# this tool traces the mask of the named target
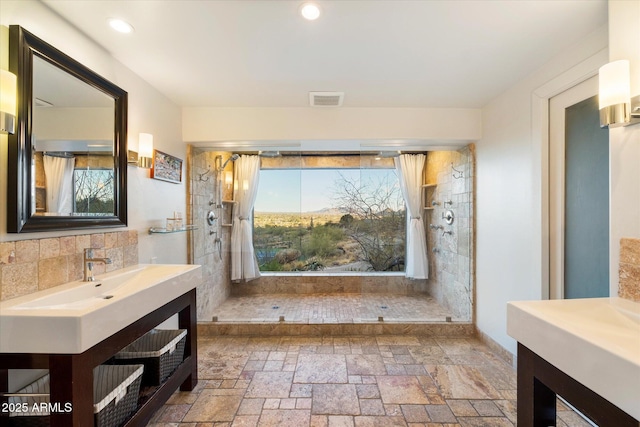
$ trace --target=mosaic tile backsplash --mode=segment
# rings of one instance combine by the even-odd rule
[[[94,264],[94,274],[99,274],[138,264],[138,232],[130,229],[129,231],[111,232],[7,242],[0,242],[0,300],[6,300],[46,289],[76,280],[81,280],[83,276],[83,249],[94,248],[94,257],[109,257],[113,262],[108,265],[98,263]]]
[[[619,287],[619,296],[636,302],[640,302],[640,239],[622,238],[620,245]]]

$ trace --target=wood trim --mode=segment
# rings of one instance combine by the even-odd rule
[[[517,378],[518,382],[517,397],[517,419],[519,427],[541,427],[556,426],[556,395],[561,396],[584,415],[601,427],[640,427],[640,422],[610,402],[566,374],[545,360],[523,345],[518,342],[518,363]]]

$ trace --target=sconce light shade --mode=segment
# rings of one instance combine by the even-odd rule
[[[146,133],[139,133],[138,158],[138,166],[144,168],[152,168],[153,144],[153,135]]]
[[[233,173],[230,171],[226,171],[225,174],[225,184],[228,190],[231,186],[233,183]]]
[[[619,60],[606,64],[599,69],[599,93],[600,127],[610,127],[621,126],[629,123],[630,119],[630,68],[628,60]]]
[[[0,130],[7,133],[14,134],[15,132],[16,105],[17,105],[17,80],[16,75],[6,70],[0,70]]]

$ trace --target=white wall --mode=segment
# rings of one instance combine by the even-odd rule
[[[617,295],[619,275],[619,258],[620,238],[625,237],[640,238],[640,124],[628,127],[611,129],[609,133],[610,157],[610,295]],[[640,0],[609,0],[609,60],[629,59],[631,68],[631,95],[640,95]]]
[[[188,142],[218,141],[273,140],[338,140],[357,139],[361,140],[374,139],[425,139],[444,142],[475,141],[480,138],[481,126],[481,110],[475,109],[366,108],[219,108],[194,107],[183,109],[183,139]]]
[[[583,78],[590,72],[583,70],[599,66],[598,61],[606,62],[607,29],[603,27],[597,30],[579,44],[555,58],[488,104],[483,110],[483,135],[477,146],[477,181],[476,300],[477,304],[476,323],[479,330],[510,351],[515,353],[517,343],[506,334],[506,302],[516,300],[541,299],[546,293],[544,274],[546,263],[543,256],[546,236],[543,214],[543,183],[546,179],[543,173],[544,139],[538,127],[542,119],[534,100],[536,91],[562,76],[569,88],[572,80]]]
[[[186,160],[186,146],[182,141],[181,109],[116,60],[107,52],[38,1],[24,0],[19,1],[1,0],[0,5],[0,24],[6,26],[18,24],[128,92],[128,126],[129,142],[137,146],[137,136],[139,132],[153,133],[155,148]],[[187,263],[186,233],[178,233],[168,236],[147,234],[149,226],[164,224],[165,218],[177,210],[186,213],[186,178],[180,185],[149,179],[149,170],[135,168],[130,166],[128,170],[128,211],[129,219],[127,228],[139,230],[139,259],[142,264],[154,257],[158,263]],[[2,134],[0,141],[0,241],[7,241],[84,234],[89,232],[114,231],[118,229],[100,229],[20,234],[6,234],[7,138]],[[2,67],[6,68],[7,45],[6,32],[3,30],[2,49]],[[123,37],[115,33],[113,37]]]

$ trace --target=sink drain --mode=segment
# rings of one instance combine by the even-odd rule
[[[272,309],[276,310],[279,309],[279,306],[272,306]]]
[[[109,299],[113,298],[113,295],[107,295],[102,297],[104,299]]]

